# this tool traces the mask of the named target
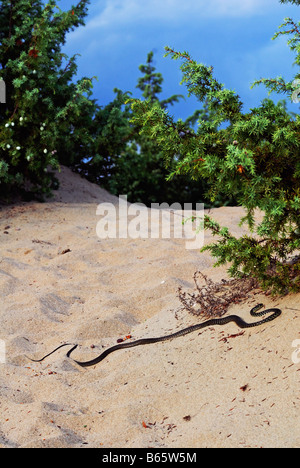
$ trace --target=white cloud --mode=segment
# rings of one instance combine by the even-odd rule
[[[235,17],[240,17],[264,14],[269,10],[271,6],[274,8],[274,0],[210,0],[209,2],[205,2],[200,1],[200,5],[201,4],[205,5],[204,10],[204,15],[208,17],[212,18],[216,16]],[[193,3],[190,1],[192,8]]]
[[[262,77],[267,78],[275,78],[280,75],[281,75],[285,78],[289,77],[293,72],[293,63],[295,59],[295,54],[291,52],[287,44],[287,37],[280,37],[273,41],[272,41],[256,50],[255,54],[245,53],[245,59],[248,64],[248,70],[249,76],[252,75],[251,78],[258,79]],[[296,69],[294,71],[296,74]]]
[[[264,14],[272,8],[274,11],[274,0],[183,0],[106,0],[106,5],[101,8],[103,1],[99,2],[100,13],[95,13],[94,17],[86,23],[86,28],[89,29],[127,25],[156,20],[162,23],[169,24],[175,22],[202,20],[207,18],[228,17],[234,18]]]

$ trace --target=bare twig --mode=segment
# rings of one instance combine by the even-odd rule
[[[228,280],[222,279],[220,283],[215,283],[200,271],[194,273],[194,280],[196,288],[196,292],[192,293],[183,292],[181,287],[179,290],[179,298],[185,309],[193,315],[205,317],[204,318],[217,316],[220,317],[224,315],[229,307],[233,303],[238,303],[246,299],[250,291],[258,287],[257,281],[253,278],[248,278]],[[205,284],[200,285],[198,279],[200,275],[205,280]]]

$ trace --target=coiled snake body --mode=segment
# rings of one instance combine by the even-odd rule
[[[272,321],[281,315],[281,310],[276,308],[271,308],[260,312],[256,312],[263,307],[263,304],[259,304],[251,309],[250,314],[255,317],[263,316],[270,312],[274,312],[270,315],[262,320],[251,323],[247,323],[240,316],[232,315],[216,319],[211,319],[201,323],[194,325],[188,327],[172,334],[160,337],[139,339],[135,341],[115,345],[107,349],[97,357],[91,360],[83,362],[70,358],[81,367],[89,367],[97,364],[114,351],[127,348],[170,340],[209,326],[224,325],[230,322],[234,322],[241,328],[249,328],[258,326],[264,323]],[[45,356],[38,360],[29,358],[32,362],[40,362],[52,354],[59,349],[65,346],[73,346],[65,355],[69,358],[72,352],[77,348],[78,344],[68,343],[64,343],[56,348]]]

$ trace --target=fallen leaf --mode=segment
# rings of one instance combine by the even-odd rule
[[[249,387],[249,385],[247,384],[239,388],[241,389],[241,390],[245,392]]]

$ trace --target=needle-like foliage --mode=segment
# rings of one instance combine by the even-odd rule
[[[189,174],[193,179],[205,180],[209,183],[211,200],[220,195],[235,198],[240,206],[245,207],[245,214],[240,224],[247,223],[251,234],[237,238],[231,234],[227,227],[222,227],[209,216],[205,215],[204,226],[219,238],[215,243],[204,247],[201,251],[208,250],[217,259],[216,266],[229,263],[229,274],[234,277],[249,276],[258,279],[263,288],[270,289],[275,293],[285,293],[300,290],[300,236],[300,117],[288,112],[284,100],[275,104],[271,99],[265,99],[248,113],[243,113],[240,97],[233,91],[228,89],[214,77],[213,67],[204,65],[191,58],[188,52],[178,52],[166,46],[166,54],[181,62],[182,82],[187,88],[190,95],[194,95],[202,102],[206,101],[212,118],[208,120],[198,119],[198,130],[183,135],[182,122],[175,122],[168,112],[149,100],[132,100],[133,121],[141,126],[141,132],[156,140],[168,163],[176,153],[181,155],[176,168],[171,175]],[[271,91],[282,93],[293,101],[298,96],[297,81],[286,82],[282,76],[275,79],[260,80],[254,84],[263,83]],[[296,65],[300,65],[300,26],[287,17],[278,34],[290,35],[289,46],[296,54]],[[256,209],[263,213],[263,221],[256,223],[255,219]],[[294,79],[300,78],[299,72]]]
[[[65,42],[66,33],[80,25],[84,24],[83,20],[87,13],[88,0],[82,0],[66,12],[60,10],[55,1],[51,0],[44,6],[41,0],[2,0],[0,6],[0,79],[4,80],[6,87],[6,104],[0,103],[0,196],[5,197],[11,189],[24,188],[33,193],[50,194],[54,181],[50,168],[58,168],[59,159],[69,160],[79,153],[82,146],[89,143],[89,136],[82,131],[82,122],[90,121],[94,108],[94,102],[85,97],[86,92],[90,97],[92,84],[91,79],[83,78],[76,83],[71,81],[77,70],[75,55],[69,59],[60,49]]]

